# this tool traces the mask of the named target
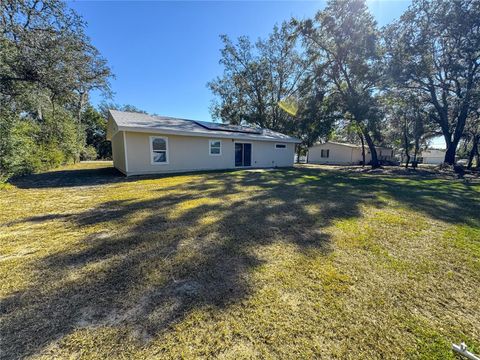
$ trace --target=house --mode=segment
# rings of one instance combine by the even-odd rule
[[[436,165],[441,164],[444,162],[446,150],[442,149],[427,149],[429,150],[424,150],[421,152],[419,162],[425,164],[429,164]]]
[[[221,169],[287,167],[293,166],[295,147],[295,143],[301,143],[298,139],[266,129],[252,127],[229,125],[129,112],[110,110],[107,128],[107,139],[112,142],[113,162],[115,167],[127,176],[145,174]]]
[[[334,142],[319,143],[314,145],[308,149],[308,163],[319,164],[325,164],[348,165],[360,164],[363,160],[362,151],[362,146],[354,144]],[[394,160],[394,153],[392,148],[376,147],[378,159],[382,161],[390,161]],[[365,159],[368,164],[371,160],[371,155],[368,146],[365,145]]]

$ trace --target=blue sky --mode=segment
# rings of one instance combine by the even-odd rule
[[[151,113],[210,121],[209,105],[213,96],[205,84],[223,72],[219,63],[221,44],[219,34],[226,34],[233,38],[244,34],[254,39],[267,36],[275,24],[289,19],[293,16],[300,18],[310,17],[325,6],[325,1],[269,1],[257,2],[251,1],[177,2],[73,1],[68,4],[87,20],[87,32],[93,43],[108,61],[116,77],[112,82],[115,102],[121,104],[132,104]],[[383,25],[399,17],[409,4],[411,0],[369,0],[368,5],[379,24]],[[92,103],[97,104],[101,99],[98,94],[93,94]]]

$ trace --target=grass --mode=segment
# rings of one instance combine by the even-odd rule
[[[0,358],[219,358],[223,359],[262,358],[369,358],[454,359],[450,344],[463,341],[480,353],[480,185],[462,180],[447,180],[431,175],[371,174],[303,167],[268,171],[215,172],[166,176],[125,178],[117,175],[107,163],[88,163],[14,180],[0,192]]]

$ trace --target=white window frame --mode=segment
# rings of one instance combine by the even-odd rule
[[[150,149],[151,165],[167,165],[169,162],[169,154],[168,137],[160,136],[150,136],[149,139]],[[154,159],[153,152],[154,154],[153,147],[153,143],[154,139],[161,139],[165,141],[166,147],[166,151],[165,149],[166,155],[166,161],[164,162],[155,162]]]
[[[286,150],[287,148],[287,144],[283,143],[275,143],[275,145],[274,145],[276,150]],[[277,147],[277,145],[281,145],[284,147]]]
[[[211,139],[209,140],[209,144],[208,151],[210,156],[221,156],[222,154],[222,141],[218,139]],[[220,150],[219,154],[215,154],[211,153],[211,144],[215,142],[219,142],[220,144]]]

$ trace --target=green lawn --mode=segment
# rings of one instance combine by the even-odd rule
[[[18,179],[0,191],[0,358],[11,359],[31,356],[37,358],[217,358],[228,359],[255,358],[406,358],[443,359],[454,358],[450,343],[464,341],[480,354],[480,185],[462,180],[448,180],[429,175],[370,174],[322,168],[301,168],[270,171],[215,172],[147,178],[118,176],[107,164],[90,163]]]

